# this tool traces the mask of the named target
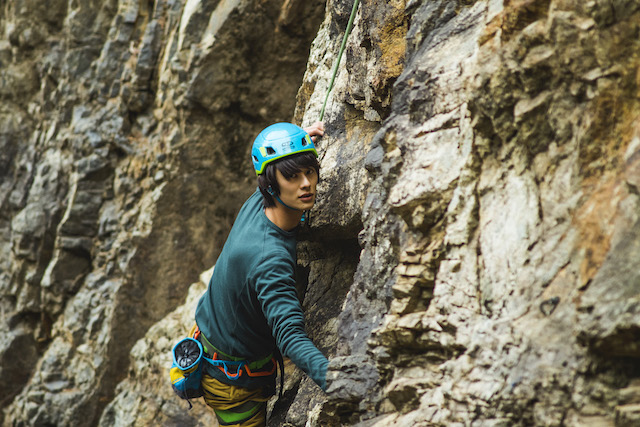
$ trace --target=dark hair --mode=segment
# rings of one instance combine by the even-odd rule
[[[285,157],[274,162],[267,164],[263,173],[258,176],[258,185],[263,197],[263,206],[266,208],[275,206],[274,198],[268,193],[269,186],[277,196],[280,192],[276,177],[276,167],[285,178],[289,178],[295,174],[307,168],[314,168],[319,177],[320,166],[316,157],[311,151],[301,153]]]

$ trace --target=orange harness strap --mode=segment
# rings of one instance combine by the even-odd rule
[[[218,365],[218,369],[222,371],[227,377],[236,379],[242,375],[242,368],[243,366],[248,376],[253,377],[260,377],[273,375],[276,370],[277,364],[276,358],[271,357],[272,366],[271,370],[267,371],[252,371],[247,363],[241,364],[239,368],[235,374],[228,372],[226,364],[222,366]],[[193,335],[193,339],[199,339],[201,332],[196,324],[191,330],[189,335]],[[222,360],[218,358],[218,354],[217,352],[213,354],[212,360]]]

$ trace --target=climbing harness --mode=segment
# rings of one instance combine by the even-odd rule
[[[323,120],[325,109],[330,92],[332,89],[337,72],[341,59],[346,43],[348,37],[350,33],[359,3],[359,0],[355,0],[352,9],[350,17],[348,23],[339,51],[338,56],[334,65],[332,75],[326,94],[321,110],[320,115],[319,121]]]
[[[255,361],[248,361],[243,359],[230,356],[215,348],[201,332],[198,328],[194,334],[194,338],[202,344],[205,355],[214,355],[210,358],[204,357],[206,361],[215,366],[222,372],[223,372],[228,379],[233,380],[237,379],[245,373],[250,377],[257,377],[274,375],[277,363],[276,356],[270,354],[265,358]],[[259,371],[263,367],[271,361],[274,365],[270,371]]]
[[[192,406],[190,399],[197,398],[203,396],[203,392],[201,384],[203,373],[203,360],[211,365],[216,367],[230,380],[236,380],[245,374],[250,377],[267,377],[275,374],[278,365],[280,369],[280,389],[279,396],[282,397],[284,384],[284,364],[281,353],[277,350],[263,359],[255,361],[250,361],[229,356],[216,349],[211,344],[196,326],[192,337],[188,337],[181,340],[173,347],[172,352],[173,363],[170,369],[170,377],[173,390],[180,397],[188,401],[190,410]],[[260,370],[270,362],[273,362],[270,370]]]

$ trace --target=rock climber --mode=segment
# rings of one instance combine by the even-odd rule
[[[325,391],[328,360],[317,348],[306,334],[302,307],[297,296],[295,284],[296,254],[296,230],[314,204],[320,169],[314,140],[325,133],[323,122],[317,122],[305,129],[290,123],[276,123],[264,129],[255,139],[251,154],[259,187],[248,199],[240,210],[216,264],[211,280],[196,309],[196,335],[210,359],[232,361],[247,360],[247,365],[214,366],[206,363],[202,383],[205,402],[213,409],[220,425],[249,426],[264,426],[266,422],[266,407],[268,399],[275,394],[278,359],[281,354],[289,358]]]

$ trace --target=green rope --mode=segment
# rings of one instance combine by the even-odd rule
[[[334,82],[341,59],[346,43],[349,34],[351,30],[359,2],[359,0],[355,0],[352,9],[350,17],[348,23],[341,45],[336,62],[335,61],[333,72],[326,95],[324,101],[321,111],[319,120],[322,121],[324,116],[325,109],[330,92],[333,86]]]

